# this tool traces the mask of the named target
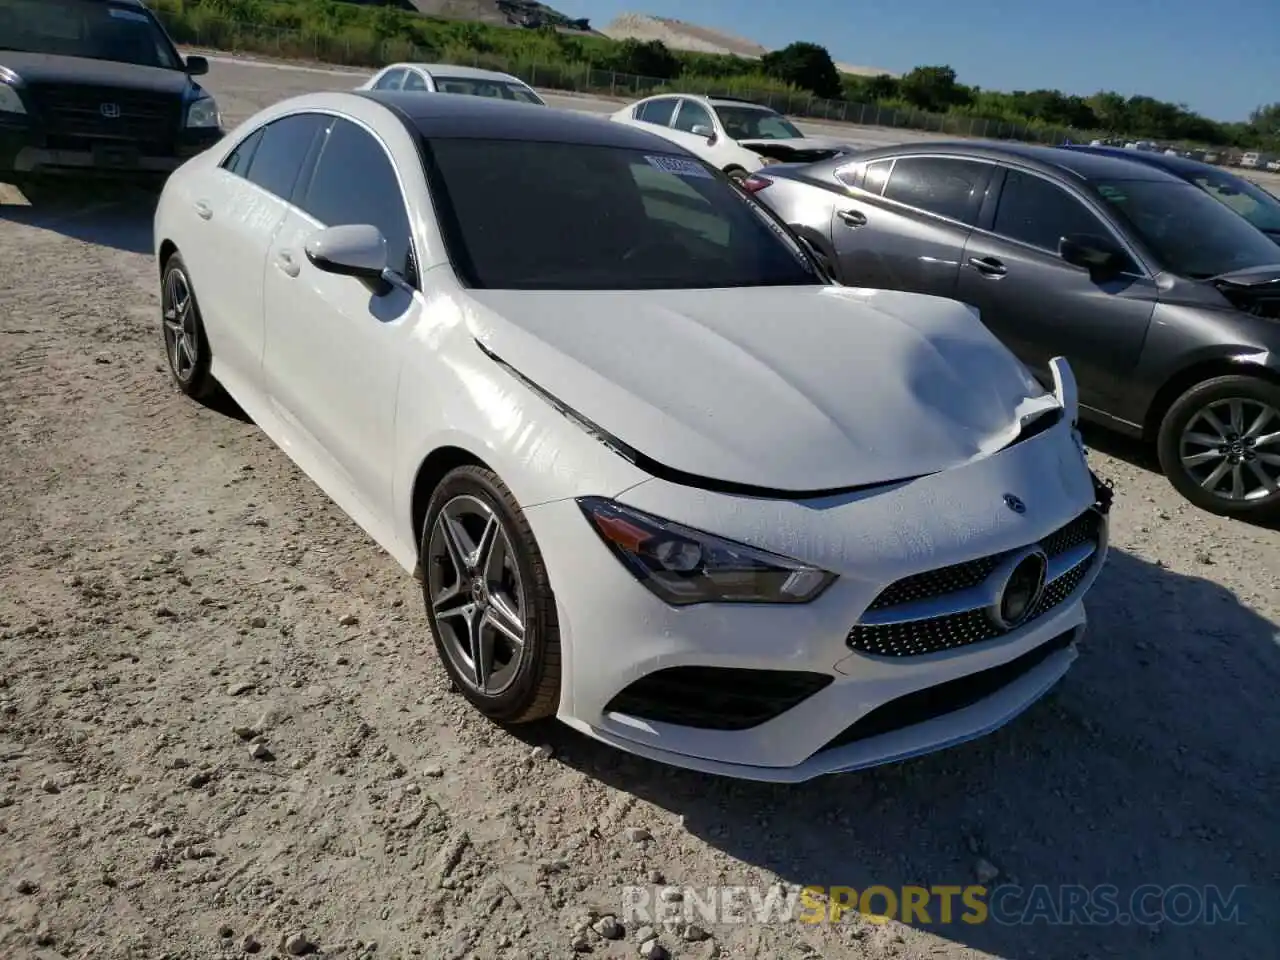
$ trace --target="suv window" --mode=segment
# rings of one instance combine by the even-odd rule
[[[709,129],[714,129],[714,124],[709,111],[700,104],[690,100],[682,100],[679,112],[674,125],[675,129],[691,133],[695,126],[704,126]]]
[[[329,118],[320,114],[303,113],[288,116],[270,123],[260,131],[260,140],[244,174],[249,181],[284,200],[290,200],[296,181],[318,133],[328,124]]]
[[[400,186],[389,156],[378,141],[369,133],[350,121],[336,119],[319,156],[315,172],[299,206],[325,226],[369,224],[378,228],[386,239],[389,265],[412,282],[414,277],[410,223]]]
[[[3,48],[11,51],[102,60],[169,69],[181,69],[181,58],[150,11],[142,7],[91,0],[3,0],[0,4],[0,36]]]
[[[258,146],[264,136],[264,128],[260,128],[251,134],[240,143],[222,163],[223,169],[240,177],[246,177],[251,162]]]
[[[927,212],[972,224],[976,217],[978,189],[984,186],[991,166],[983,162],[939,157],[908,157],[897,159],[883,193],[884,197]]]
[[[662,126],[669,126],[678,102],[675,98],[663,98],[642,104],[635,117],[644,122]]]
[[[1110,238],[1112,234],[1102,221],[1079,200],[1057,185],[1041,177],[1015,170],[1008,170],[992,229],[998,234],[1057,255],[1060,237],[1070,234],[1087,234]]]
[[[406,76],[406,71],[398,69],[387,72],[381,77],[374,86],[374,89],[385,90],[394,90],[401,89],[401,85]]]

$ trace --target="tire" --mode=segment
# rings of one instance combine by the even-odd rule
[[[1230,375],[1207,380],[1189,388],[1171,406],[1160,424],[1156,447],[1162,469],[1176,490],[1194,505],[1218,515],[1258,521],[1280,519],[1280,490],[1267,494],[1257,471],[1261,470],[1273,479],[1272,488],[1280,481],[1280,386],[1254,376]],[[1252,441],[1270,434],[1278,435],[1276,441],[1260,446]],[[1199,462],[1187,464],[1183,456],[1200,457]],[[1233,479],[1238,474],[1242,486],[1233,490]],[[1270,411],[1267,419],[1260,420],[1264,410]],[[1210,437],[1222,443],[1208,444]]]
[[[195,293],[184,262],[179,254],[175,253],[164,264],[161,284],[162,338],[170,373],[179,390],[192,399],[203,400],[211,396],[217,385],[210,372],[211,353]],[[181,292],[184,288],[187,294],[184,301]]]
[[[438,654],[453,683],[481,713],[495,721],[508,724],[525,723],[553,716],[559,705],[561,682],[561,656],[556,606],[538,545],[526,518],[510,491],[493,472],[478,466],[462,466],[447,474],[431,495],[421,536],[422,586],[428,620]],[[465,556],[475,545],[487,543],[483,532],[488,522],[496,522],[486,549],[481,545],[479,569]],[[480,658],[484,669],[477,674],[474,653],[477,635],[493,655]],[[524,639],[518,653],[509,632],[517,622]],[[466,537],[445,538],[449,523],[460,525]]]

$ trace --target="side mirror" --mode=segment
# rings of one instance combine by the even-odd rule
[[[209,62],[206,57],[197,55],[186,57],[185,64],[185,72],[190,76],[199,76],[206,75],[209,71]]]
[[[690,131],[692,134],[706,138],[710,142],[714,142],[716,138],[714,130],[704,125],[694,125]]]
[[[1088,270],[1094,278],[1103,279],[1114,276],[1121,271],[1126,260],[1125,254],[1117,248],[1106,238],[1090,234],[1072,234],[1060,238],[1058,248],[1059,255],[1065,262]]]
[[[388,266],[386,240],[377,228],[370,224],[337,226],[323,229],[310,236],[305,245],[305,252],[308,259],[317,269],[332,274],[356,278],[371,286],[379,296],[389,292],[392,286],[384,276]]]

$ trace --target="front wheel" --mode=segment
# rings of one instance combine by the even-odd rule
[[[1177,491],[1198,507],[1223,516],[1262,521],[1280,518],[1280,386],[1254,376],[1231,375],[1209,379],[1190,388],[1176,400],[1162,420],[1157,441],[1158,455],[1163,471]]]
[[[423,590],[430,628],[439,654],[452,681],[475,707],[494,721],[509,723],[529,722],[555,714],[560,696],[560,647],[555,601],[533,531],[511,492],[493,472],[477,466],[463,466],[449,473],[431,495],[422,536]]]

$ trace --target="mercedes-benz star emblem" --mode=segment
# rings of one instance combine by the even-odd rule
[[[1010,493],[1006,493],[1003,497],[1004,503],[1009,509],[1018,514],[1023,514],[1026,510],[1026,505],[1020,498]]]
[[[100,106],[100,112],[103,117],[111,119],[118,118],[121,114],[121,110],[119,105],[115,103],[102,103]]]
[[[995,576],[999,588],[995,595],[995,600],[987,613],[995,625],[1006,631],[1014,629],[1022,624],[1034,613],[1045,591],[1048,562],[1046,553],[1040,547],[1033,547],[1011,559]]]

